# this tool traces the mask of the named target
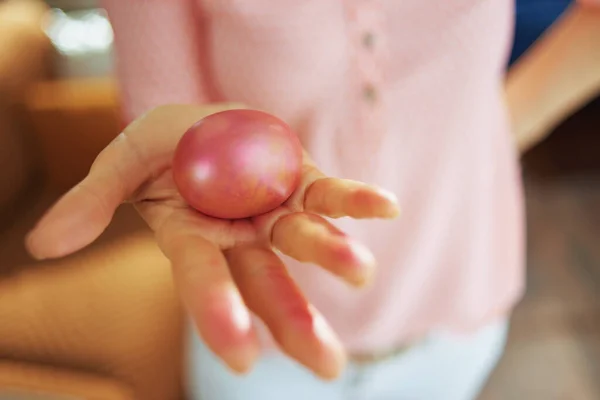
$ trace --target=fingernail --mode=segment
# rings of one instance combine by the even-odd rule
[[[388,203],[387,207],[381,209],[380,217],[390,219],[397,217],[400,213],[397,196],[392,192],[381,188],[377,188],[377,193],[386,200]]]
[[[251,316],[238,291],[233,287],[225,287],[214,291],[211,295],[202,300],[211,306],[205,309],[204,322],[199,328],[202,335],[210,346],[221,358],[230,369],[236,373],[241,374],[248,372],[259,355],[259,345]]]
[[[232,347],[224,352],[224,357],[230,369],[239,374],[245,374],[250,371],[254,363],[260,354],[260,350],[255,330],[253,329],[251,319],[247,312],[237,315],[234,311],[235,322],[240,332],[246,332],[245,336],[238,345]]]
[[[349,276],[350,282],[358,286],[362,286],[369,282],[373,276],[376,264],[376,260],[373,254],[366,246],[359,242],[352,239],[348,239],[348,246],[354,258],[360,267],[355,270],[356,272],[353,276]]]
[[[375,266],[375,258],[371,251],[367,247],[361,243],[352,239],[347,239],[349,247],[355,259],[361,264],[365,266]]]
[[[343,370],[346,363],[346,354],[341,342],[331,327],[319,312],[312,305],[308,305],[308,311],[310,318],[295,319],[283,329],[283,335],[279,337],[279,342],[286,353],[306,367],[321,379],[330,380],[337,378]]]
[[[249,373],[260,353],[259,347],[254,345],[245,345],[225,352],[223,355],[223,359],[230,370],[237,374],[242,375]]]
[[[337,378],[341,373],[346,363],[346,353],[338,338],[330,326],[320,314],[315,312],[314,323],[313,321],[314,333],[319,340],[324,346],[323,348],[327,350],[319,359],[317,374],[324,379],[331,380]]]
[[[231,297],[231,303],[230,301],[231,308],[232,322],[236,328],[240,331],[249,331],[251,328],[252,322],[250,314],[243,301],[240,295],[237,291],[232,290],[230,295]]]
[[[390,205],[390,206],[387,210],[386,214],[384,216],[385,218],[392,219],[398,217],[400,214],[400,210],[398,206],[396,205]]]
[[[398,199],[396,195],[392,192],[388,190],[381,188],[376,188],[378,194],[383,197],[390,202],[396,204],[398,203]]]

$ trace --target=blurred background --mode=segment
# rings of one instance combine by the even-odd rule
[[[122,206],[113,224],[96,244],[72,257],[52,262],[35,262],[28,257],[22,244],[24,236],[38,217],[62,193],[84,176],[97,153],[120,132],[118,91],[113,77],[112,31],[105,14],[93,0],[0,0],[0,400],[83,399],[113,400],[130,399],[154,400],[181,399],[183,318],[172,290],[168,265],[142,223],[130,208]],[[537,400],[568,399],[583,400],[600,398],[600,177],[600,101],[595,101],[557,128],[552,137],[524,157],[523,166],[527,193],[529,249],[527,294],[514,315],[507,353],[483,394],[481,400],[518,399]],[[569,0],[519,0],[512,63],[569,6]]]

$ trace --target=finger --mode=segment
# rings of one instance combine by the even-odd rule
[[[390,219],[398,216],[399,210],[396,197],[393,193],[357,181],[332,178],[322,178],[316,180],[306,189],[304,203],[305,211],[316,213],[333,218],[346,217],[359,218],[383,218]]]
[[[185,219],[180,219],[175,215],[166,221],[157,234],[158,243],[165,254],[172,262],[174,279],[179,292],[185,306],[194,321],[200,335],[210,349],[232,369],[237,372],[244,372],[249,370],[259,353],[258,341],[251,320],[250,313],[243,301],[230,273],[224,255],[215,245],[199,235],[196,227]]]
[[[333,218],[348,216],[354,218],[394,218],[399,214],[399,210],[396,197],[392,192],[356,181],[328,177],[318,169],[308,155],[304,151],[302,179],[297,189],[286,203],[289,208],[295,211],[303,210]]]
[[[196,121],[209,114],[229,106],[225,106],[211,108],[191,106],[164,106],[152,111],[134,122],[108,146],[99,154],[86,178],[59,200],[57,204],[50,209],[28,236],[26,243],[31,254],[37,258],[50,258],[63,256],[78,250],[95,240],[104,230],[109,223],[117,207],[124,201],[132,197],[137,190],[151,177],[170,165],[173,150],[182,134]]]
[[[330,379],[337,377],[345,365],[345,355],[341,343],[324,319],[306,300],[287,272],[279,257],[269,249],[254,247],[245,247],[230,250],[226,253],[233,276],[249,308],[262,319],[284,352],[323,378]]]
[[[374,273],[375,261],[373,255],[365,246],[346,235],[323,218],[314,214],[304,213],[292,213],[282,217],[274,224],[272,232],[272,244],[283,253],[302,262],[311,262],[319,265],[355,285],[362,285],[368,282]]]

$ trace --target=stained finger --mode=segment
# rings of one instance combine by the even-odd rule
[[[399,210],[396,197],[393,193],[357,181],[333,178],[323,178],[315,181],[306,189],[304,203],[305,211],[316,213],[333,218],[345,217],[360,218],[393,218],[399,215]]]
[[[317,264],[355,285],[362,285],[368,282],[373,274],[375,266],[375,261],[371,252],[362,244],[348,236],[321,217],[315,214],[303,213],[292,213],[282,217],[274,224],[272,232],[272,244],[283,253],[301,262],[309,262]]]
[[[215,245],[198,234],[195,227],[174,218],[166,221],[156,236],[162,250],[172,263],[174,279],[184,304],[195,323],[199,333],[210,349],[235,371],[244,372],[250,368],[258,355],[259,348],[250,313],[244,302],[230,273],[227,262],[223,254]]]
[[[264,321],[275,339],[287,354],[323,378],[329,379],[337,377],[345,364],[345,354],[339,340],[320,314],[309,304],[289,275],[279,257],[269,249],[256,247],[235,248],[227,252],[232,274],[249,308]]]

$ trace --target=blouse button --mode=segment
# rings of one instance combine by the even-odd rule
[[[368,102],[372,104],[376,102],[377,98],[377,92],[375,88],[372,84],[368,84],[363,87],[363,99]]]
[[[375,42],[375,35],[371,32],[367,32],[363,34],[362,39],[362,43],[365,48],[371,50],[373,49]]]

